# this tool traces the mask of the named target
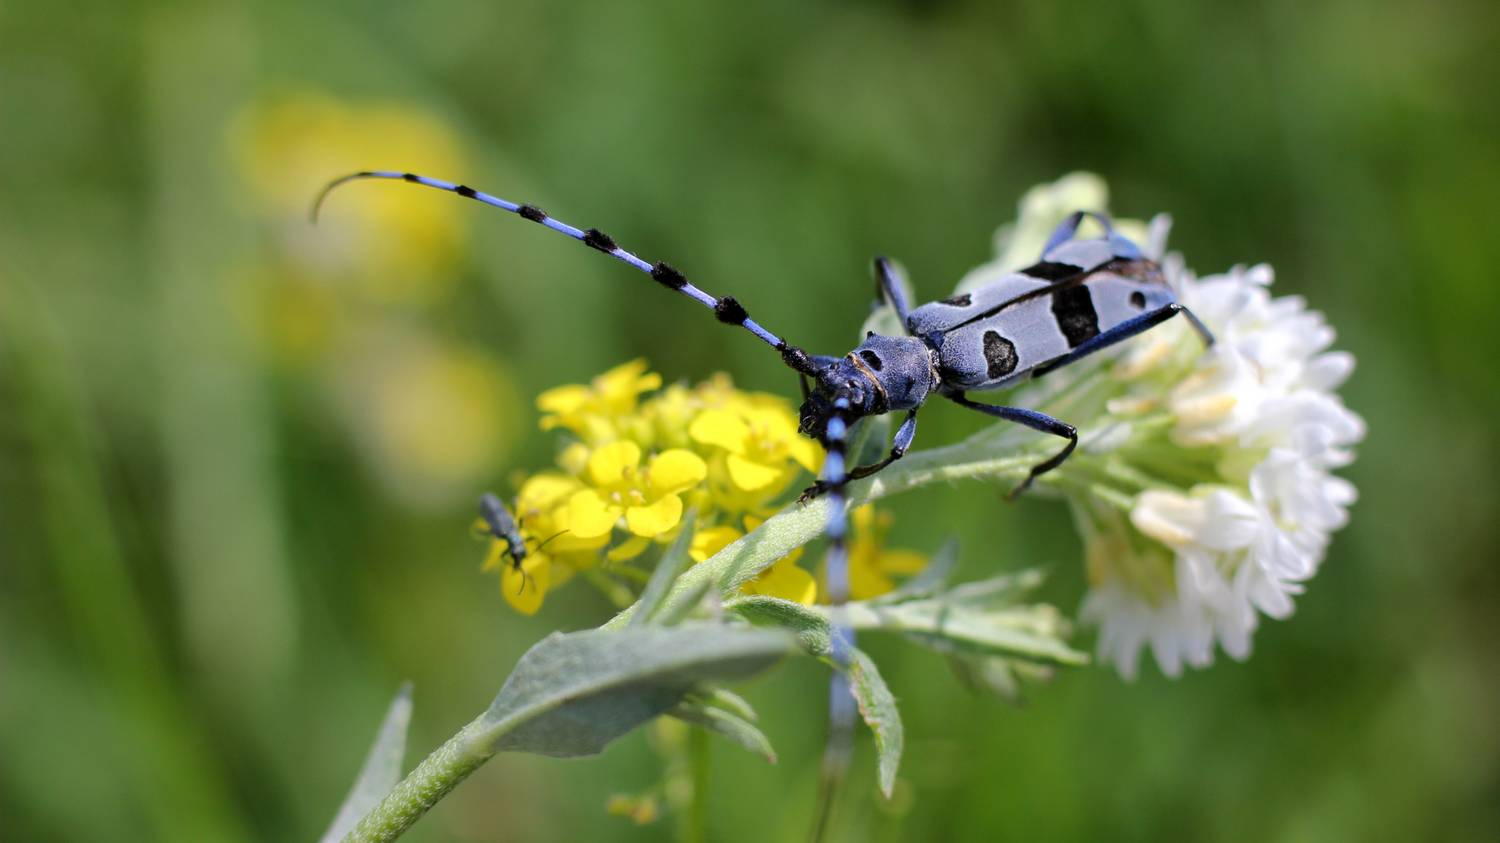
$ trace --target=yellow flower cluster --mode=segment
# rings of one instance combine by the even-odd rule
[[[670,543],[682,529],[685,512],[698,513],[689,555],[700,563],[768,518],[799,476],[809,480],[820,469],[823,455],[816,443],[798,434],[796,409],[780,396],[738,391],[723,374],[695,386],[668,385],[640,359],[613,368],[588,383],[560,386],[538,396],[542,430],[565,430],[574,440],[558,455],[558,470],[535,474],[522,484],[515,510],[532,545],[547,542],[526,557],[520,571],[503,566],[499,541],[493,541],[486,568],[501,567],[503,592],[514,609],[529,614],[538,611],[548,590],[604,560],[640,575],[629,564],[652,546]],[[892,578],[920,568],[920,556],[880,549],[884,530],[872,509],[855,511],[851,559],[855,597],[869,597],[895,587]],[[780,560],[744,588],[750,593],[769,594],[811,605],[819,596],[815,578],[797,564],[801,549]]]

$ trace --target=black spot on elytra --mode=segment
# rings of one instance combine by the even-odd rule
[[[724,296],[716,302],[714,308],[716,317],[719,321],[729,324],[742,324],[748,317],[747,311],[731,296]]]
[[[465,185],[460,184],[455,187],[455,192],[459,195],[468,198],[475,198],[476,194],[475,190]]]
[[[1137,309],[1144,309],[1146,305],[1146,298],[1143,292],[1138,290],[1131,293],[1129,299],[1130,304]]]
[[[986,331],[983,336],[983,350],[987,363],[987,375],[992,380],[1003,377],[1014,371],[1018,363],[1018,359],[1014,344],[994,331]]]
[[[951,306],[958,307],[967,307],[971,304],[972,300],[971,294],[965,293],[942,300],[940,303]]]
[[[686,278],[677,270],[664,262],[659,262],[653,266],[651,273],[652,278],[668,288],[680,290],[688,283]]]
[[[1082,268],[1069,264],[1043,261],[1021,270],[1021,272],[1031,277],[1049,281],[1057,281],[1074,276],[1082,272]]]
[[[881,371],[883,367],[883,363],[880,357],[872,350],[866,349],[858,352],[860,356],[864,361],[872,370],[877,372]]]
[[[1051,309],[1057,320],[1058,326],[1067,340],[1071,349],[1099,334],[1098,318],[1088,286],[1084,283],[1053,292]]]
[[[517,210],[518,214],[525,219],[535,222],[540,223],[547,219],[547,215],[541,208],[527,204],[521,204]]]
[[[596,229],[590,228],[584,234],[583,242],[587,245],[603,252],[609,253],[615,251],[617,247],[614,240],[606,234]]]

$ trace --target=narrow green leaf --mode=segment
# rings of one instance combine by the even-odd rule
[[[873,733],[878,761],[878,776],[880,787],[886,798],[891,798],[904,744],[904,731],[894,697],[871,659],[862,651],[856,648],[848,672],[853,692],[862,718]]]
[[[745,720],[753,722],[758,720],[758,716],[748,702],[742,697],[726,689],[713,686],[701,686],[691,695],[690,700],[698,703],[723,709]]]
[[[660,606],[653,620],[657,626],[674,626],[686,619],[703,603],[705,598],[713,589],[714,585],[712,581],[704,580],[697,583],[682,595],[681,599]]]
[[[776,763],[777,756],[767,737],[748,719],[726,709],[689,699],[672,709],[670,715],[724,737],[752,752],[763,757],[770,763]]]
[[[831,649],[830,627],[827,618],[816,610],[795,602],[773,597],[757,596],[741,596],[725,606],[756,626],[773,626],[788,629],[796,635],[799,645],[808,652],[819,657],[826,657]]]
[[[668,628],[640,626],[613,632],[594,630],[548,636],[524,655],[482,719],[482,730],[499,750],[530,752],[559,758],[595,754],[616,738],[677,706],[700,682],[742,679],[765,669],[795,650],[793,638],[772,631],[729,627],[717,624],[694,623]]]
[[[659,609],[672,584],[690,561],[689,553],[695,529],[696,509],[689,509],[682,517],[683,529],[658,562],[637,602],[635,614],[630,618],[629,625],[636,626],[648,623]]]
[[[408,727],[412,711],[411,684],[407,683],[401,687],[389,708],[352,789],[341,806],[333,822],[319,843],[335,843],[340,840],[395,787],[401,776]]]
[[[877,752],[880,787],[888,798],[891,794],[904,744],[904,732],[894,698],[872,660],[862,651],[855,648],[848,670],[850,684],[862,718],[874,735]],[[795,632],[801,645],[814,655],[827,659],[831,651],[830,625],[826,617],[818,611],[794,602],[763,596],[750,596],[735,601],[727,606],[754,624],[781,626]]]

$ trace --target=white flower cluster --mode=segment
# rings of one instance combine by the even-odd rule
[[[1086,437],[1078,468],[1093,464],[1096,490],[1110,484],[1110,496],[1068,491],[1087,545],[1091,588],[1081,607],[1081,619],[1100,627],[1099,654],[1127,677],[1135,676],[1140,651],[1148,645],[1165,675],[1177,676],[1185,664],[1199,668],[1211,663],[1216,643],[1235,659],[1247,657],[1260,614],[1283,619],[1322,561],[1332,533],[1343,526],[1356,489],[1331,471],[1352,461],[1351,447],[1364,437],[1364,422],[1344,406],[1335,391],[1354,370],[1350,354],[1329,350],[1335,333],[1299,296],[1271,297],[1272,270],[1263,265],[1198,279],[1174,253],[1162,259],[1164,272],[1180,298],[1214,333],[1218,342],[1208,351],[1182,319],[1173,320],[1124,345],[1121,353],[1057,373],[1075,381],[1102,367],[1109,372],[1100,414],[1093,419],[1072,417]],[[1002,231],[998,252],[1015,262],[1039,246],[1015,235],[1045,231],[1072,208],[1103,208],[1107,197],[1098,177],[1076,174],[1027,194],[1019,223]],[[1142,238],[1146,253],[1161,256],[1170,222],[1163,215],[1146,227],[1126,222],[1119,227]],[[999,260],[970,274],[967,285],[986,273],[1017,267]]]
[[[1212,662],[1215,640],[1234,658],[1245,659],[1260,614],[1279,619],[1292,613],[1293,599],[1318,569],[1332,533],[1345,525],[1355,487],[1329,472],[1352,461],[1351,447],[1364,437],[1364,424],[1334,393],[1354,369],[1351,354],[1329,351],[1334,331],[1298,297],[1270,297],[1271,269],[1263,265],[1198,280],[1174,254],[1167,259],[1167,274],[1184,304],[1195,311],[1217,336],[1215,348],[1197,358],[1162,400],[1171,420],[1167,441],[1183,450],[1183,461],[1212,457],[1212,473],[1187,489],[1149,488],[1139,493],[1128,518],[1137,530],[1171,549],[1173,589],[1161,595],[1130,588],[1127,579],[1102,573],[1084,603],[1083,618],[1100,626],[1099,654],[1127,676],[1133,676],[1139,651],[1148,642],[1164,674],[1177,675],[1183,663],[1199,668]],[[1180,327],[1143,339],[1119,364],[1116,372],[1153,390],[1162,384],[1146,360],[1173,371],[1172,361],[1197,340]],[[1158,443],[1147,462],[1168,457]],[[1127,399],[1111,403],[1139,410],[1138,401]]]

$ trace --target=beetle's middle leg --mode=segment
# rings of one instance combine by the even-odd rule
[[[916,427],[916,410],[911,410],[895,433],[890,451],[886,457],[874,463],[856,467],[848,471],[846,480],[855,480],[871,476],[903,457],[909,448],[914,438]],[[797,502],[803,503],[825,493],[831,486],[819,479],[814,484],[803,491]]]
[[[1065,461],[1077,446],[1078,436],[1075,427],[1045,414],[1024,408],[992,405],[971,401],[962,392],[944,396],[960,405],[999,418],[1024,425],[1032,429],[1069,440],[1067,445],[1058,453],[1033,467],[1023,481],[1008,494],[1008,499],[1013,500],[1028,488],[1036,477],[1057,467]]]

